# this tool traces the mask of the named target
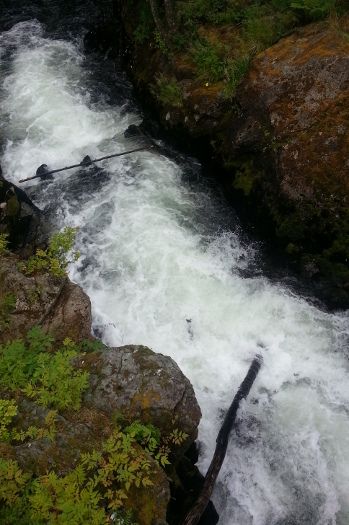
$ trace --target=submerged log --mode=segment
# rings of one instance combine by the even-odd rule
[[[225,457],[230,433],[236,419],[237,413],[241,400],[247,397],[261,367],[262,362],[262,358],[259,354],[254,359],[245,378],[241,384],[227,412],[220,430],[217,437],[215,451],[204,481],[202,489],[197,501],[185,518],[182,525],[196,525],[200,520],[208,504],[218,475]]]

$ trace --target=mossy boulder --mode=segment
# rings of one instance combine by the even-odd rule
[[[258,166],[264,165],[264,174],[254,178],[252,184],[241,184],[241,174],[245,172],[241,167],[237,168],[234,185],[246,195],[246,187],[254,205],[260,204],[269,215],[274,225],[276,235],[284,250],[300,260],[304,273],[314,280],[322,280],[330,285],[332,291],[328,296],[333,304],[344,307],[349,302],[349,213],[348,209],[349,195],[349,17],[344,17],[340,20],[313,24],[296,31],[256,57],[246,78],[238,90],[237,96],[241,111],[241,118],[233,123],[224,147],[231,150],[230,155],[243,167],[249,154],[255,161],[254,172],[258,173]]]
[[[170,357],[155,353],[145,346],[124,346],[118,348],[114,348],[101,352],[98,356],[88,355],[81,366],[90,372],[90,387],[85,396],[87,406],[102,411],[111,417],[116,414],[121,414],[129,420],[138,419],[145,423],[151,423],[158,427],[163,434],[169,434],[175,429],[179,429],[189,435],[184,445],[188,446],[197,438],[197,428],[202,415],[191,384],[181,371],[178,366]]]
[[[88,484],[87,476],[91,469],[100,476],[95,498],[112,498],[113,491],[109,489],[113,483],[122,490],[122,511],[131,510],[133,519],[140,525],[165,525],[170,497],[170,477],[176,478],[176,467],[196,436],[200,413],[192,387],[173,361],[144,347],[132,346],[110,349],[94,342],[76,344],[66,340],[59,346],[41,331],[36,330],[27,335],[25,353],[22,342],[16,341],[0,349],[2,363],[17,379],[17,388],[12,388],[13,380],[3,381],[0,388],[0,399],[3,411],[9,401],[17,407],[9,419],[6,412],[1,428],[0,445],[0,462],[3,470],[5,461],[13,461],[34,484],[28,491],[31,495],[37,483],[46,484],[52,482],[53,498],[68,498],[68,485],[76,479],[80,480],[75,495],[77,503]],[[79,398],[60,398],[59,404],[57,396],[62,394],[60,383],[67,385],[65,391],[70,392],[77,377],[84,378],[81,390],[75,391]],[[21,363],[22,375],[18,376],[9,364],[14,358]],[[104,481],[100,469],[116,469],[109,481]],[[70,363],[63,364],[63,354],[68,347],[73,351]],[[22,517],[31,513],[32,506],[16,508]],[[56,367],[46,374],[51,362],[57,355],[61,356]],[[36,359],[38,350],[44,356],[49,353],[50,359]],[[59,493],[59,479],[64,484],[66,492]],[[61,375],[59,385],[53,376],[57,371]],[[26,373],[29,383],[23,387],[23,378]],[[30,368],[25,360],[31,355]],[[17,357],[9,357],[15,350]],[[65,512],[57,502],[59,511]],[[11,519],[5,523],[17,523]],[[162,467],[168,464],[166,472]],[[47,403],[48,395],[52,403]]]
[[[36,477],[45,476],[49,472],[54,472],[60,477],[68,475],[81,461],[81,455],[99,451],[102,445],[112,433],[115,425],[111,419],[105,413],[82,406],[79,411],[66,411],[55,416],[55,434],[53,439],[44,438],[27,440],[22,444],[11,445],[6,443],[0,443],[0,457],[7,460],[14,460],[24,472]],[[124,501],[123,510],[131,512],[133,520],[139,525],[166,525],[167,506],[170,499],[170,488],[166,473],[152,456],[139,446],[132,445],[139,448],[139,453],[145,455],[149,464],[149,473],[151,484],[144,486],[132,486],[127,493],[127,497]],[[15,421],[17,428],[28,428],[28,426],[45,427],[45,419],[49,411],[28,400],[22,399],[18,404],[20,416]]]
[[[191,445],[197,433],[200,411],[191,385],[172,360],[145,347],[131,346],[110,349],[102,346],[98,351],[81,351],[73,360],[74,367],[89,373],[89,382],[78,409],[66,408],[54,413],[26,396],[26,390],[17,390],[14,394],[17,410],[11,426],[16,429],[17,434],[32,429],[46,429],[43,435],[27,435],[23,440],[0,441],[0,459],[16,461],[23,472],[42,479],[50,472],[62,478],[70,474],[81,462],[82,455],[98,453],[116,429],[125,428],[126,434],[120,434],[118,439],[125,442],[124,454],[129,449],[127,429],[135,420],[152,425],[153,430],[159,437],[159,447],[167,447],[166,458],[172,461],[166,474],[154,452],[132,441],[132,446],[138,458],[145,458],[148,464],[149,483],[132,484],[127,490],[123,502],[123,511],[131,510],[134,521],[140,525],[165,525],[170,497],[170,476],[176,477],[175,467],[183,458],[184,451]],[[171,437],[171,433],[179,430],[188,434],[177,444]],[[11,392],[5,389],[0,394],[1,399],[8,398]],[[136,468],[138,459],[129,468]]]

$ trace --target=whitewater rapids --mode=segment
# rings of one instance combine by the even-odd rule
[[[233,433],[214,497],[222,525],[347,525],[349,521],[349,380],[347,344],[349,329],[347,313],[329,314],[258,272],[258,247],[246,241],[237,221],[224,203],[200,176],[200,165],[193,159],[151,152],[141,152],[131,156],[105,161],[100,169],[68,172],[56,177],[53,183],[27,183],[24,187],[58,229],[66,225],[78,227],[77,248],[81,253],[81,259],[69,269],[71,278],[81,285],[92,301],[94,330],[109,345],[142,344],[172,357],[193,384],[203,415],[199,431],[200,467],[205,472],[211,458],[222,416],[256,353],[263,353],[264,364],[247,402],[241,406],[238,429]],[[133,101],[129,85],[120,72],[110,76],[110,66],[84,56],[79,40],[46,33],[44,26],[35,20],[19,23],[0,35],[1,163],[5,177],[13,181],[32,176],[43,161],[53,169],[80,162],[85,155],[97,157],[128,149],[130,143],[122,136],[128,125],[141,122],[140,113]],[[104,89],[103,72],[114,87],[109,91]]]

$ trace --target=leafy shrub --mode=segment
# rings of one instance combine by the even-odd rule
[[[4,504],[0,512],[0,519],[6,516],[8,525],[20,523],[23,518],[28,520],[23,522],[38,525],[49,523],[53,525],[83,525],[87,524],[101,525],[107,523],[111,514],[118,525],[134,525],[131,516],[123,511],[123,506],[131,487],[147,487],[153,484],[150,456],[156,457],[161,449],[159,431],[150,425],[134,422],[123,430],[118,426],[112,434],[102,445],[100,449],[82,455],[78,464],[73,470],[63,477],[54,472],[32,479],[21,471],[17,463],[13,461],[0,460],[0,500]],[[170,442],[180,444],[187,438],[186,434],[176,429],[168,438]],[[9,507],[16,510],[9,519]],[[168,465],[168,460],[163,457],[160,463]]]
[[[226,86],[224,92],[225,97],[229,98],[235,95],[236,89],[239,84],[247,72],[249,68],[250,62],[250,56],[246,55],[238,59],[228,61],[225,72],[226,80]]]
[[[35,426],[30,426],[26,429],[18,429],[13,426],[13,419],[18,415],[18,407],[16,403],[13,399],[9,400],[4,399],[0,399],[0,441],[5,442],[23,442],[28,439],[39,439],[46,438],[53,441],[56,433],[56,429],[55,425],[56,415],[56,411],[49,411],[45,419],[45,427],[40,428]]]
[[[0,299],[0,331],[1,331],[8,327],[9,323],[9,317],[15,308],[16,304],[16,298],[14,294],[12,293],[7,293],[1,298]]]
[[[136,43],[141,44],[145,43],[148,40],[152,38],[154,29],[154,24],[153,19],[149,5],[146,1],[141,3],[138,20],[138,24],[133,34],[133,37]]]
[[[59,232],[53,235],[46,250],[38,249],[35,255],[30,257],[26,263],[22,263],[21,269],[30,275],[42,271],[48,271],[53,275],[57,277],[61,277],[65,276],[67,267],[70,261],[67,256],[72,249],[74,244],[76,233],[76,228],[67,227],[61,232]],[[73,262],[78,259],[80,255],[79,252],[72,252]]]
[[[159,31],[154,31],[154,42],[156,47],[166,56],[170,55],[170,51],[167,44],[164,40]]]
[[[12,400],[0,399],[0,441],[9,441],[10,437],[9,425],[11,424],[12,420],[17,414],[18,409],[16,403]]]
[[[23,473],[16,462],[12,460],[5,460],[0,457],[0,501],[8,505],[14,504],[25,487],[25,486],[30,477],[29,475]]]
[[[291,8],[299,12],[307,18],[313,20],[317,20],[323,18],[328,15],[331,11],[335,9],[336,1],[334,0],[293,0],[290,4]]]
[[[8,234],[2,233],[0,233],[0,255],[2,255],[6,253],[7,252],[8,240]]]
[[[183,104],[183,95],[181,87],[175,79],[170,79],[163,75],[159,75],[156,80],[155,86],[153,86],[152,91],[153,95],[165,106],[177,107],[181,107]]]
[[[223,79],[225,66],[222,57],[223,49],[220,47],[212,45],[206,40],[202,40],[195,43],[193,47],[192,56],[200,76],[205,79],[214,82]]]
[[[168,456],[169,452],[169,449],[165,447],[164,443],[161,443],[161,438],[159,430],[152,425],[144,425],[137,421],[132,423],[132,424],[125,428],[125,432],[133,439],[134,439],[154,457],[160,466],[164,467],[169,464]]]
[[[35,327],[29,331],[26,341],[16,340],[0,346],[0,386],[10,391],[20,390],[41,405],[59,409],[73,408],[77,410],[80,406],[82,393],[88,387],[88,373],[77,370],[71,364],[73,358],[78,355],[78,348],[69,340],[65,341],[62,348],[56,352],[52,352],[52,338],[42,332],[39,328]]]

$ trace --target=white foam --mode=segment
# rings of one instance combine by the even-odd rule
[[[248,401],[242,405],[238,432],[233,434],[215,495],[223,525],[347,524],[349,520],[349,423],[348,408],[349,394],[348,365],[344,344],[348,331],[348,316],[323,312],[263,277],[243,278],[238,270],[246,268],[254,255],[253,247],[242,245],[238,232],[216,231],[214,235],[205,223],[211,221],[210,199],[203,189],[192,190],[183,179],[183,168],[163,156],[148,152],[109,161],[103,165],[112,175],[97,191],[86,190],[82,182],[78,193],[73,193],[70,185],[74,175],[66,174],[48,187],[38,184],[36,196],[39,203],[49,202],[58,208],[57,223],[81,226],[78,241],[82,259],[71,270],[71,277],[81,284],[92,300],[94,324],[102,330],[105,341],[113,345],[140,343],[173,357],[193,383],[203,414],[199,437],[202,444],[200,466],[204,471],[209,463],[224,409],[228,406],[254,355],[261,351],[264,356],[264,365]],[[37,23],[17,26],[1,38],[0,45],[16,47],[10,72],[3,81],[2,106],[6,123],[4,130],[9,140],[1,162],[6,175],[14,180],[32,175],[38,165],[45,162],[55,167],[64,162],[79,162],[84,154],[120,152],[126,145],[119,133],[139,118],[133,114],[122,115],[120,108],[92,105],[85,87],[84,58],[73,43],[46,39]]]

